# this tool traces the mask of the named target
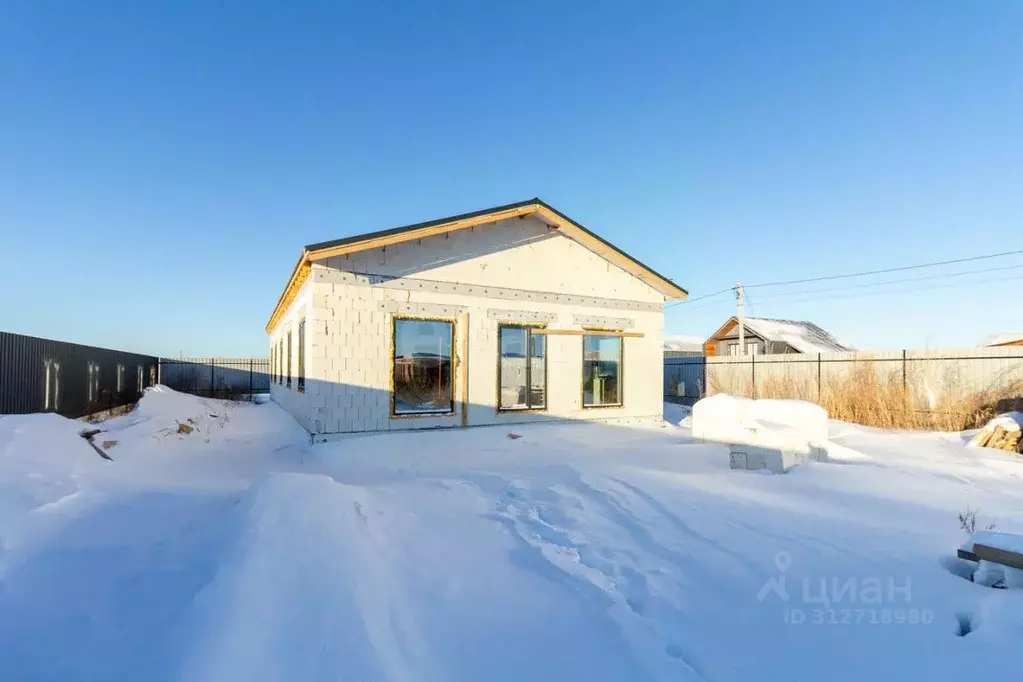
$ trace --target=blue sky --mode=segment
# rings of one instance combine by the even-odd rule
[[[214,355],[266,354],[264,324],[303,244],[538,196],[700,296],[734,284],[779,281],[928,262],[1023,248],[1023,4],[1016,2],[620,2],[410,3],[92,2],[13,0],[0,7],[0,269],[1,329],[145,352]],[[864,296],[873,289],[771,297],[800,287],[749,290],[755,315],[812,320],[859,347],[952,346],[976,343],[983,335],[1023,324],[1022,267],[879,288],[903,293]],[[669,333],[708,335],[734,310],[728,295],[670,308],[665,322]],[[1022,265],[1023,255],[907,273],[905,277]]]

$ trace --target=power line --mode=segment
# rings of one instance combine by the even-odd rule
[[[666,305],[665,308],[670,308],[682,304],[690,304],[701,300],[706,299],[730,292],[734,290],[734,287],[730,287],[713,293],[704,295],[697,297],[671,303]]]
[[[933,275],[927,275],[919,277],[906,278],[858,284],[852,284],[835,287],[830,287],[786,292],[770,294],[760,297],[760,300],[823,292],[840,291],[902,283],[913,282],[962,276],[973,274],[996,272],[1023,268],[1023,264],[1015,264],[1015,265],[992,268],[977,269]]]
[[[975,261],[1013,255],[1023,254],[1023,249],[998,253],[913,265],[869,271],[865,271],[839,275],[834,275],[794,280],[744,285],[745,288],[778,286],[809,283],[821,281],[848,278],[910,270],[930,267],[934,267],[958,263]]]
[[[970,282],[960,282],[902,289],[855,293],[847,295],[840,295],[818,296],[790,301],[790,303],[795,303],[826,300],[861,298],[868,298],[874,296],[913,293],[951,287],[963,287],[984,284],[998,283],[1023,279],[1023,274],[1015,276],[989,279]]]

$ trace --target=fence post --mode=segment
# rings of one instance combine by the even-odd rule
[[[215,371],[214,358],[210,358],[210,366],[211,374],[210,387],[208,395],[212,398],[215,394]]]
[[[751,363],[752,385],[752,398],[756,400],[757,394],[756,380],[755,363],[755,355],[751,355]]]
[[[904,348],[902,351],[902,383],[904,391],[907,389],[907,352]]]
[[[822,375],[821,377],[822,362],[821,353],[818,353],[817,364],[817,379],[818,397],[818,401],[822,400],[821,399],[822,393]]]
[[[249,364],[249,398],[250,402],[253,401],[253,361],[250,357]]]

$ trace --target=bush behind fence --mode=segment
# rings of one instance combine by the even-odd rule
[[[664,394],[671,399],[694,400],[709,394],[726,393],[740,396],[802,399],[824,405],[834,417],[880,426],[968,428],[995,412],[1016,409],[1023,394],[1023,348],[967,348],[835,353],[814,355],[797,354],[748,356],[664,358]]]

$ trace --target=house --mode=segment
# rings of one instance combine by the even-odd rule
[[[855,350],[844,345],[830,333],[810,322],[759,318],[744,318],[744,340],[746,347],[746,355],[768,354],[803,353],[809,354],[843,352]],[[743,355],[739,349],[739,330],[737,317],[733,316],[716,331],[703,345],[706,356],[735,355]]]
[[[986,347],[1000,347],[1023,346],[1023,331],[1016,333],[1004,333],[991,335],[986,338],[982,345]]]
[[[686,299],[686,291],[537,198],[472,213],[305,246],[267,324],[272,360],[272,397],[319,441],[349,433],[502,424],[551,420],[595,420],[635,422],[661,419],[663,307],[666,300]]]
[[[705,340],[703,337],[675,335],[675,336],[664,336],[663,349],[665,358],[672,357],[700,356],[704,356],[704,344]]]

